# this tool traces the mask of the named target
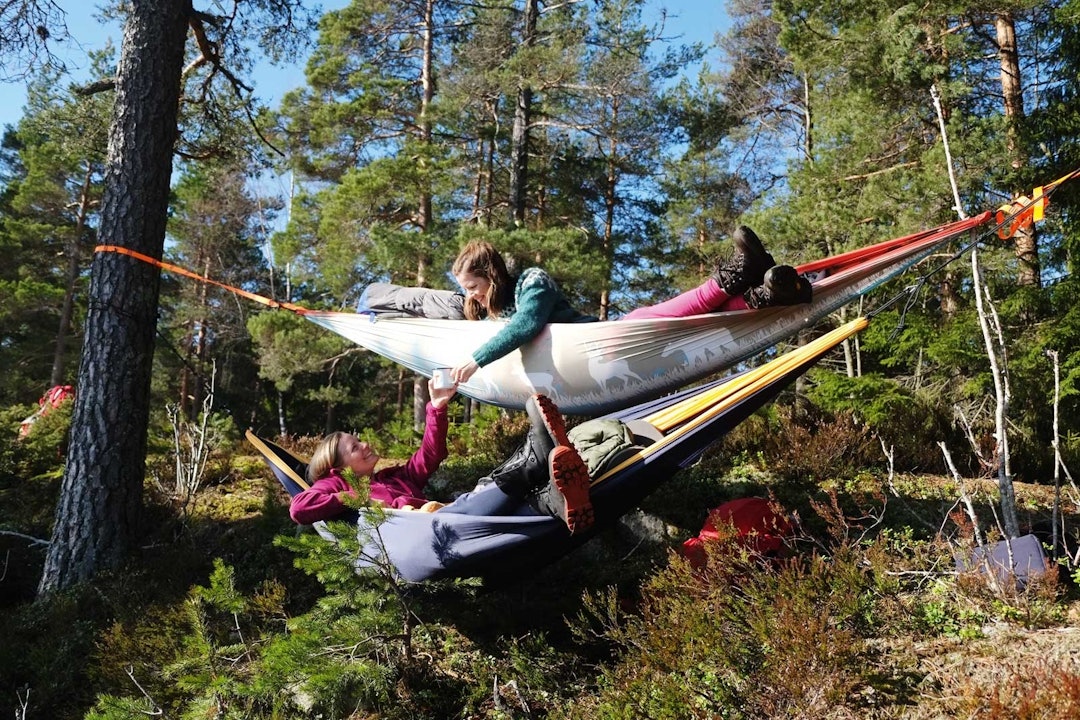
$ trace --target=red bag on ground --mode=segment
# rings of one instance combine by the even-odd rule
[[[728,501],[710,511],[709,515],[698,536],[685,541],[682,546],[681,552],[695,568],[704,567],[706,560],[705,541],[719,539],[718,525],[732,525],[749,549],[768,557],[778,555],[785,547],[784,536],[790,533],[792,527],[786,517],[778,512],[774,503],[766,499],[752,497]]]

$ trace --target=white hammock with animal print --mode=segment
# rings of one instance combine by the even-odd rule
[[[608,412],[664,394],[727,369],[821,321],[825,316],[917,263],[954,238],[991,220],[990,213],[798,266],[813,282],[813,301],[808,304],[706,314],[691,317],[548,325],[534,340],[476,372],[458,391],[484,403],[520,410],[529,396],[543,392],[567,414],[592,415]],[[499,331],[505,322],[386,317],[368,313],[307,311],[303,316],[357,344],[427,377],[437,368],[456,366]]]

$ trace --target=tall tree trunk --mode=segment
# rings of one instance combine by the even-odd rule
[[[202,409],[203,391],[201,371],[206,345],[206,317],[209,313],[208,306],[208,283],[199,283],[197,289],[197,307],[202,309],[202,317],[189,322],[183,345],[187,360],[181,369],[181,378],[179,396],[179,406],[184,416],[189,420],[195,420]],[[204,248],[200,248],[199,254],[193,264],[202,269],[204,277],[210,277],[210,264],[209,255]]]
[[[421,68],[421,79],[422,95],[419,115],[421,141],[426,146],[432,142],[432,128],[429,116],[430,107],[434,98],[434,12],[435,0],[426,0],[423,33],[423,56]],[[417,375],[414,379],[414,400],[413,405],[414,425],[418,430],[422,430],[426,417],[426,405],[428,398],[427,383]],[[428,178],[425,178],[420,201],[420,216],[418,220],[419,231],[424,234],[430,231],[433,217],[432,200]],[[426,275],[430,260],[422,251],[418,259],[416,284],[421,287],[426,286]]]
[[[279,433],[283,438],[287,433],[287,425],[285,409],[285,405],[283,393],[278,389],[276,393],[277,399],[277,407],[278,415]]]
[[[50,379],[50,386],[63,385],[65,372],[65,358],[67,337],[70,332],[74,308],[74,302],[80,269],[82,236],[86,228],[85,220],[89,212],[91,202],[89,194],[93,172],[92,166],[88,163],[80,195],[76,226],[72,239],[67,250],[68,260],[65,295],[55,344],[54,357]]]
[[[194,380],[191,389],[191,397],[188,412],[189,419],[195,420],[202,410],[205,393],[205,385],[202,372],[205,366],[207,342],[207,325],[210,312],[208,299],[209,285],[205,283],[200,283],[198,289],[198,306],[201,310],[200,317],[195,320],[195,335],[191,351]],[[210,277],[211,264],[209,252],[202,263],[204,277]]]
[[[947,317],[951,317],[955,316],[959,309],[959,300],[956,287],[958,282],[957,274],[948,268],[943,274],[942,279],[938,287],[941,313]]]
[[[601,290],[598,316],[600,320],[607,320],[610,308],[610,296],[614,262],[614,234],[615,212],[617,199],[618,167],[617,163],[618,143],[613,135],[608,141],[608,158],[604,192],[605,215],[602,241],[602,251],[606,268],[604,284]],[[613,128],[617,126],[619,111],[619,99],[615,98],[612,108],[611,124]]]
[[[422,432],[424,428],[426,417],[426,406],[430,399],[429,386],[426,377],[415,374],[413,376],[413,398],[414,430],[417,432]]]
[[[807,164],[812,166],[814,162],[814,126],[811,102],[810,83],[808,73],[802,73],[804,112],[803,122],[804,130],[803,146],[802,150]],[[809,384],[807,374],[803,373],[797,376],[794,385],[795,398],[793,407],[796,417],[802,417],[807,414],[809,403],[807,399]],[[808,341],[806,330],[798,334],[796,341],[797,346],[804,346]]]
[[[486,168],[486,140],[482,138],[477,140],[476,145],[477,158],[476,171],[473,186],[473,194],[471,218],[473,222],[485,225],[487,224],[481,221],[483,209],[483,198],[485,182]]]
[[[1000,62],[1000,76],[1007,127],[1007,149],[1012,168],[1017,171],[1028,163],[1019,135],[1019,129],[1024,119],[1024,114],[1021,75],[1016,38],[1015,19],[1010,11],[995,15],[995,26]],[[1013,234],[1014,250],[1018,262],[1017,285],[1027,287],[1041,287],[1041,265],[1034,226],[1019,229]],[[1014,187],[1012,191],[1019,196],[1026,189]]]
[[[420,80],[422,89],[421,104],[419,111],[420,140],[426,146],[432,142],[432,128],[429,114],[434,95],[434,73],[433,68],[434,56],[434,10],[435,0],[427,0],[425,7],[423,34],[423,51]],[[420,210],[418,224],[420,232],[429,232],[432,222],[432,198],[426,178],[419,202]],[[419,273],[423,273],[426,262],[422,259]],[[426,159],[422,159],[420,164],[426,164]],[[424,278],[418,278],[422,286]]]
[[[519,83],[516,99],[512,134],[509,215],[510,225],[521,226],[525,223],[526,205],[526,192],[528,180],[529,126],[531,116],[532,90],[523,77]],[[536,28],[539,13],[539,0],[525,0],[524,28],[521,45],[525,48],[531,47],[535,44]]]
[[[814,146],[813,139],[813,118],[811,110],[810,85],[808,75],[804,73],[802,78],[803,82],[804,122],[804,138],[803,151],[806,162],[812,165],[813,161]]]
[[[995,390],[995,444],[994,459],[997,472],[1002,524],[1006,537],[1013,538],[1020,536],[1020,530],[1011,465],[1008,430],[1009,407],[1011,395],[1008,379],[1008,370],[1005,365],[1004,338],[1001,332],[1001,326],[983,282],[977,247],[971,250],[972,278],[975,293],[976,307]]]
[[[91,578],[100,569],[117,566],[137,543],[142,507],[151,372],[160,283],[159,270],[118,253],[100,253],[92,263],[88,313],[68,453],[52,537],[38,591],[56,591]],[[160,258],[163,251],[187,24],[192,11],[190,0],[133,0],[125,27],[116,84],[99,233],[101,241]]]
[[[491,224],[492,206],[494,191],[494,157],[496,142],[494,136],[489,134],[489,137],[481,137],[477,143],[477,174],[474,189],[472,220],[488,228]],[[485,104],[489,117],[495,117],[498,110],[498,99],[489,99]]]

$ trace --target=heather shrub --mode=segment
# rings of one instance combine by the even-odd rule
[[[808,393],[809,399],[824,412],[835,414],[849,414],[870,428],[873,436],[878,437],[894,452],[894,461],[898,469],[918,469],[924,472],[940,472],[944,470],[942,458],[936,442],[955,437],[950,407],[942,405],[940,398],[929,394],[909,391],[897,382],[874,374],[853,377],[831,372],[813,373],[813,382]]]
[[[872,580],[851,548],[840,548],[829,557],[815,554],[767,563],[732,536],[708,544],[707,565],[697,572],[678,557],[644,584],[640,604],[628,612],[611,592],[587,594],[578,629],[583,638],[599,638],[616,649],[617,661],[601,669],[597,694],[566,710],[566,717],[612,718],[639,717],[674,718],[716,718],[834,717],[855,688],[865,682],[862,635]]]
[[[1080,665],[1073,656],[1044,657],[1033,662],[1004,659],[989,678],[985,673],[977,676],[958,674],[948,688],[950,697],[958,697],[956,717],[978,717],[987,720],[1072,720],[1080,715]]]
[[[789,407],[777,407],[771,430],[765,437],[764,450],[771,470],[789,479],[798,479],[806,484],[839,477],[852,476],[868,466],[881,462],[881,452],[869,428],[849,412],[801,419]]]

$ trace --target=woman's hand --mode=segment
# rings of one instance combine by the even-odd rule
[[[463,383],[468,381],[479,369],[479,367],[475,360],[471,360],[466,363],[455,367],[451,371],[451,376],[455,383]]]
[[[448,388],[436,388],[433,381],[429,379],[428,384],[430,400],[433,407],[440,409],[445,408],[456,392],[457,383]]]

